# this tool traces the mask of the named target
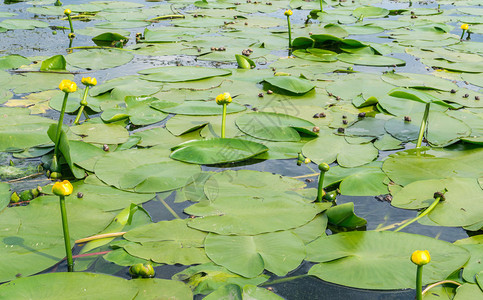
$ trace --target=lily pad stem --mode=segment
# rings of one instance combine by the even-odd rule
[[[123,236],[126,232],[116,232],[114,233],[110,233],[100,234],[84,238],[80,239],[75,241],[76,244],[80,244],[88,242],[94,240],[106,238]]]
[[[444,284],[453,284],[457,286],[461,286],[461,284],[455,281],[449,280],[442,280],[444,281],[437,282],[428,286],[422,291],[422,295],[423,295],[429,291],[431,289],[437,286]]]
[[[265,286],[274,284],[278,284],[294,280],[301,278],[303,278],[309,276],[308,274],[301,274],[303,275],[299,275],[288,277],[283,278],[267,282],[260,284],[260,286]]]
[[[425,107],[425,109],[421,123],[419,134],[416,146],[416,148],[420,148],[422,143],[423,138],[426,126],[427,126],[427,121],[429,113],[430,103],[427,103]]]
[[[226,118],[227,104],[225,104],[227,103],[223,104],[222,121],[221,136],[221,138],[225,138],[225,132],[226,122]]]
[[[460,39],[461,40],[463,40],[464,36],[464,35],[466,31],[467,30],[463,29],[462,32]]]
[[[86,100],[89,89],[89,85],[88,87],[87,85],[84,91],[83,97],[80,103],[81,103],[81,105],[75,120],[74,119],[74,124],[78,125],[80,120],[81,115],[83,112],[87,115],[84,111],[84,109],[87,104],[87,102]]]
[[[65,113],[66,105],[68,97],[68,93],[65,93],[61,110],[57,126],[57,130],[55,139],[55,143],[53,159],[53,166],[54,164],[56,165],[50,170],[56,172],[60,170],[58,170],[57,159],[59,148],[61,131],[62,129],[64,115]]]
[[[320,6],[320,12],[323,12],[323,5],[322,4],[323,0],[319,0]]]
[[[65,204],[65,196],[59,196],[60,201],[60,205],[62,220],[62,222],[64,238],[66,254],[68,267],[68,272],[72,272],[74,271],[74,267],[72,255],[72,251],[70,242],[70,238],[68,225],[66,209]]]
[[[159,196],[156,196],[157,200],[158,198],[159,200],[173,216],[177,219],[181,219],[179,215],[163,200],[165,199],[159,198],[157,197]]]
[[[289,41],[289,49],[293,48],[292,47],[291,29],[291,27],[290,16],[287,16],[288,31]]]
[[[67,15],[69,23],[71,33],[75,33],[74,32],[72,21],[70,14],[68,15]]]
[[[325,163],[321,163],[320,165],[319,163],[319,168],[320,172],[318,182],[317,198],[316,200],[317,202],[321,202],[324,195],[325,195],[325,191],[323,189],[323,184],[325,173],[330,169],[329,165]]]
[[[435,197],[435,199],[433,203],[420,214],[416,217],[414,218],[410,221],[401,226],[395,230],[393,231],[396,232],[397,232],[411,224],[425,216],[431,212],[436,206],[440,201],[444,200],[444,198],[443,193],[440,193],[440,196]]]
[[[416,299],[418,300],[422,300],[422,277],[423,265],[418,265],[417,268],[416,289]]]

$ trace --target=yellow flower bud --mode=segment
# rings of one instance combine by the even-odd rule
[[[65,15],[69,16],[72,12],[70,9],[65,9],[64,12]]]
[[[218,105],[228,104],[232,102],[232,99],[229,93],[225,92],[225,93],[218,95],[215,100]]]
[[[285,16],[291,16],[293,13],[290,9],[288,11],[287,9],[284,13]]]
[[[468,24],[462,24],[461,27],[462,30],[468,30],[469,26]]]
[[[76,83],[70,80],[62,80],[60,84],[59,85],[59,89],[66,93],[72,93],[76,91],[77,90],[77,86]]]
[[[414,251],[411,256],[411,261],[415,264],[421,266],[427,264],[431,261],[431,258],[428,250],[423,250],[425,251],[419,250],[415,251]]]
[[[66,196],[70,195],[73,191],[73,187],[71,183],[67,180],[62,181],[64,182],[56,182],[53,186],[52,190],[55,195],[62,196]]]
[[[83,77],[81,81],[84,85],[89,86],[93,86],[97,85],[97,81],[96,78],[92,77]]]

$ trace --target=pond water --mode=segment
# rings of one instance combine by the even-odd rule
[[[380,80],[379,77],[385,73],[390,75],[393,70],[397,74],[424,74],[439,79],[446,79],[448,86],[454,83],[454,87],[462,88],[461,93],[470,93],[471,103],[448,100],[450,88],[445,90],[439,82],[427,82],[426,88],[445,92],[444,99],[453,104],[453,108],[469,114],[468,118],[454,114],[450,117],[469,130],[466,134],[459,131],[446,134],[439,131],[451,131],[450,124],[438,131],[435,127],[430,129],[438,132],[438,136],[428,137],[430,143],[437,148],[447,145],[445,154],[428,151],[432,155],[443,157],[465,155],[470,152],[475,161],[481,163],[482,159],[481,144],[481,120],[483,111],[480,105],[472,100],[480,95],[482,81],[474,74],[482,76],[483,68],[478,70],[478,66],[483,66],[483,34],[481,4],[476,1],[462,1],[454,3],[447,1],[425,1],[419,2],[397,1],[329,1],[325,6],[326,16],[308,21],[307,16],[312,9],[317,9],[318,1],[272,1],[274,5],[265,2],[258,4],[265,7],[258,9],[253,7],[252,3],[236,3],[231,1],[152,1],[133,0],[129,3],[138,3],[141,8],[114,1],[108,4],[115,7],[111,11],[107,9],[101,13],[87,14],[81,22],[75,18],[73,23],[77,34],[74,40],[68,40],[68,21],[60,19],[63,15],[54,10],[42,11],[43,7],[52,7],[53,1],[34,0],[27,2],[5,1],[0,7],[0,57],[14,54],[26,57],[34,64],[22,65],[21,70],[7,70],[10,75],[35,74],[43,60],[49,57],[60,54],[67,57],[73,53],[80,53],[88,47],[93,47],[92,37],[103,32],[114,31],[130,38],[124,48],[129,51],[120,51],[110,54],[122,60],[123,53],[134,53],[133,57],[126,62],[117,64],[116,59],[108,62],[113,67],[100,67],[87,61],[94,58],[67,59],[67,70],[75,72],[74,80],[81,86],[80,79],[85,76],[96,77],[100,87],[106,81],[125,76],[139,76],[139,71],[155,67],[178,66],[196,66],[221,69],[236,69],[238,65],[229,47],[236,48],[237,54],[249,46],[256,50],[252,57],[258,70],[266,70],[251,76],[247,73],[237,73],[235,78],[236,84],[227,87],[227,91],[240,97],[234,97],[233,101],[245,105],[249,109],[267,112],[280,112],[310,121],[321,127],[320,135],[337,133],[338,127],[348,129],[358,122],[357,113],[366,112],[367,116],[373,116],[378,112],[387,111],[386,117],[383,113],[377,114],[379,120],[387,120],[386,127],[391,118],[396,115],[402,119],[405,113],[414,114],[414,120],[418,120],[417,127],[409,129],[413,137],[399,142],[403,146],[373,148],[377,155],[362,163],[348,163],[346,167],[355,167],[355,169],[372,161],[384,161],[391,155],[415,148],[415,141],[423,109],[419,108],[410,109],[386,99],[387,107],[382,102],[363,105],[358,110],[353,106],[354,98],[359,96],[367,102],[371,92],[376,93],[378,89],[385,89],[387,84],[397,85],[400,79],[410,81],[409,87],[422,87],[413,83],[428,80],[417,77]],[[414,299],[415,291],[411,289],[389,289],[385,287],[374,290],[359,289],[348,286],[339,285],[310,276],[305,276],[284,282],[283,278],[307,274],[316,263],[305,260],[296,268],[288,272],[287,276],[277,276],[265,270],[265,273],[273,277],[262,285],[285,299]],[[337,195],[337,205],[353,203],[355,215],[367,220],[367,224],[356,229],[330,226],[325,230],[328,235],[346,231],[374,231],[387,226],[391,229],[417,216],[419,212],[415,209],[401,209],[391,205],[389,194],[393,195],[409,183],[393,183],[393,177],[384,177],[385,193],[374,194],[373,189],[371,196],[349,196],[364,190],[353,186],[345,191],[341,187],[342,195]],[[202,165],[201,170],[205,172],[222,172],[228,170],[249,170],[265,172],[290,177],[295,177],[306,184],[306,189],[317,189],[317,164],[313,162],[297,166],[294,153],[301,152],[313,161],[320,163],[325,161],[326,157],[301,145],[296,147],[292,144],[281,149],[272,150],[273,140],[269,146],[270,151],[276,151],[270,159],[250,158],[236,163]],[[303,65],[287,63],[288,58],[285,17],[282,12],[290,7],[293,9],[292,22],[293,37],[304,37],[309,38],[319,30],[325,30],[325,34],[341,39],[353,39],[371,46],[364,45],[362,52],[357,52],[355,44],[340,46],[342,50],[352,54],[363,53],[358,59],[362,60],[367,59],[364,55],[371,51],[370,63],[352,64],[352,57],[344,61],[324,61],[328,56],[311,55],[302,46],[292,54],[308,60],[299,59],[298,63]],[[0,73],[0,82],[6,86],[0,88],[0,108],[13,107],[28,107],[33,114],[55,120],[59,117],[59,105],[53,104],[53,95],[43,94],[35,98],[35,93],[55,89],[57,82],[50,88],[21,89],[10,82],[3,81]],[[39,172],[37,168],[38,164],[48,162],[48,155],[42,159],[42,155],[31,157],[20,155],[18,151],[7,151],[0,146],[0,165],[6,167],[11,163],[24,173],[9,175],[6,169],[2,169],[1,179],[9,185],[10,190],[20,192],[25,190],[47,185],[51,182],[41,169],[39,175],[19,180],[15,179]],[[220,90],[212,87],[219,85],[225,87],[223,81],[208,78],[197,81],[164,81],[163,85],[167,90],[157,90],[149,94],[158,97],[166,97],[165,101],[173,101],[177,104],[191,102],[186,100],[213,100]],[[183,211],[194,204],[189,201],[180,202],[180,198],[185,197],[186,190],[180,186],[173,190],[158,192],[158,197],[141,205],[149,212],[152,222],[157,222],[176,219],[176,214],[184,220],[195,213],[188,214]],[[404,232],[421,235],[452,243],[458,240],[482,233],[480,228],[473,227],[468,231],[461,226],[440,226],[427,218],[422,224],[416,222],[405,228]],[[282,72],[291,72],[295,76],[300,75],[314,83],[310,92],[278,94],[282,87],[275,84],[271,88],[276,92],[273,99],[267,92],[267,83],[262,84],[262,79],[272,74],[272,69]],[[168,117],[162,121],[138,125],[131,121],[111,119],[112,124],[121,125],[128,129],[130,135],[141,134],[147,130],[166,127],[172,134],[197,130],[187,125],[195,119],[176,119],[180,114],[176,115],[170,111],[163,111]],[[77,259],[76,267],[90,272],[111,274],[129,279],[128,267],[110,262],[100,257],[89,257]],[[377,131],[378,126],[368,125],[365,127],[354,127],[353,136],[348,135],[348,142],[341,144],[339,153],[356,145],[361,147],[382,138],[379,134],[358,134],[356,130]],[[91,118],[108,119],[104,111],[114,111],[125,108],[124,96],[121,105],[111,89],[106,89],[109,98],[104,97],[99,92],[99,108],[90,111]],[[156,278],[169,279],[175,274],[185,270],[188,266],[167,264],[155,266]],[[137,27],[126,25],[130,22],[141,22],[149,17],[167,15],[186,15],[185,24],[181,19],[153,21]],[[21,26],[28,26],[33,24],[9,24],[2,33],[2,23],[12,18],[45,22],[48,26],[34,24],[35,29],[27,30]],[[143,85],[139,87],[126,82],[127,90],[122,90],[123,85],[115,86],[121,96],[131,95],[129,89],[140,91],[136,96],[144,95],[149,88]],[[356,72],[355,79],[362,82],[364,76],[368,79],[362,84],[353,83],[355,89],[361,89],[365,92],[347,93],[353,87],[347,83],[336,86],[337,81],[345,82],[346,78],[350,78],[352,72]],[[318,120],[310,116],[323,110],[334,114],[334,120],[326,123],[314,123]],[[471,39],[460,43],[458,38],[461,33],[461,23],[469,23],[472,31]],[[353,12],[357,7],[369,5],[390,10],[390,14],[379,11],[365,11],[366,16]],[[89,10],[91,1],[64,0],[62,9],[70,6],[74,7],[86,4],[84,9]],[[155,34],[151,37],[156,43],[136,43],[136,33],[144,33],[144,38],[148,39],[149,29]],[[66,262],[61,262],[45,270],[41,273],[62,272],[67,270]],[[174,31],[165,36],[159,35],[159,27],[172,28],[171,22],[186,31]],[[404,65],[397,65],[397,59],[392,63],[382,63],[378,61],[380,54],[404,61]],[[65,116],[64,124],[74,127],[73,123],[76,115],[72,113]],[[223,51],[214,51],[209,48],[224,46],[228,43],[229,60]],[[347,160],[360,159],[359,154],[363,150],[349,152]],[[414,176],[422,180],[443,179],[448,177],[428,177],[420,176],[415,171]],[[229,34],[225,29],[230,28],[228,22],[233,19],[238,22],[230,29],[239,31]],[[334,98],[338,94],[334,91],[334,97],[326,96],[333,90],[343,94],[341,102]],[[398,123],[397,128],[391,134],[395,136],[407,128]],[[186,47],[168,47],[180,38]],[[102,178],[102,173],[95,171],[97,177],[108,184],[110,174]],[[92,175],[94,167],[87,163],[81,166]],[[301,137],[304,144],[315,137],[309,134]],[[482,177],[481,170],[478,176],[468,171],[468,176],[454,175],[458,177]],[[113,150],[125,142],[107,143]],[[219,134],[211,134],[204,129],[200,133],[204,138]],[[465,228],[483,223],[481,218],[470,224],[466,224]],[[327,29],[322,26],[328,24],[338,24],[337,29]],[[429,121],[440,125],[449,120],[443,118],[438,121]],[[206,193],[205,181],[201,181],[201,193]],[[442,48],[453,45],[453,54],[449,54],[447,49]],[[181,95],[180,90],[185,91],[184,99],[172,99]],[[8,97],[2,95],[3,90],[14,92]],[[253,44],[247,44],[239,41],[244,39],[253,40]],[[81,247],[75,246],[74,255],[81,253]],[[438,65],[438,60],[448,59],[449,63]],[[169,148],[185,140],[179,139],[173,144],[169,141]],[[112,166],[111,172],[121,172],[119,167]],[[231,132],[228,127],[229,135],[237,136],[241,131]],[[102,65],[108,58],[103,57],[97,62]],[[331,162],[332,169],[337,166],[335,157]],[[474,205],[480,212],[482,203],[478,202]],[[198,57],[194,49],[198,49],[204,55]],[[205,17],[193,18],[195,14],[206,14]],[[328,66],[324,72],[325,64],[339,64],[335,67]],[[324,94],[317,97],[313,95],[315,90]],[[172,76],[190,76],[187,74],[176,74],[174,70]],[[247,17],[245,26],[238,20]],[[119,212],[120,206],[107,211]],[[439,55],[428,55],[429,50],[434,51]],[[284,149],[289,159],[282,159]],[[397,185],[387,190],[387,183]],[[139,182],[127,189],[133,191]],[[341,107],[339,112],[335,109],[328,111],[332,107]],[[219,127],[212,126],[211,131],[218,131]],[[203,295],[195,295],[195,299],[203,299]],[[410,32],[414,37],[407,37],[405,31]],[[336,125],[335,120],[336,116],[342,120]],[[468,60],[475,59],[473,68]],[[94,174],[91,178],[95,184],[97,179]],[[98,251],[110,250],[105,246]],[[383,175],[380,164],[378,165],[379,172]],[[186,183],[191,183],[192,179],[186,178]],[[183,84],[191,90],[187,93]],[[358,185],[364,184],[364,176]],[[458,64],[454,67],[447,67],[453,63]],[[158,146],[157,142],[147,146]],[[246,82],[246,89],[240,84]],[[169,92],[168,88],[178,92]],[[143,225],[144,221],[139,221],[139,225]],[[263,92],[263,97],[256,96]],[[265,8],[274,6],[273,10]],[[96,142],[98,146],[105,143]],[[454,39],[454,42],[443,43]],[[467,124],[460,120],[468,120]],[[337,158],[340,165],[342,159]],[[201,95],[196,97],[196,91]],[[27,105],[21,102],[27,100]],[[435,108],[431,113],[437,113]],[[203,78],[198,75],[195,79]],[[235,124],[232,117],[230,122]],[[391,137],[384,131],[385,136]],[[103,27],[106,22],[111,23]],[[254,80],[255,76],[261,80]],[[213,90],[212,94],[206,90]],[[0,119],[0,133],[2,124]],[[256,36],[259,30],[260,37]],[[405,51],[408,47],[411,51]],[[34,86],[39,82],[33,82]],[[345,31],[345,35],[340,32]],[[45,99],[50,100],[50,104]],[[6,209],[16,209],[12,207]],[[271,280],[275,280],[272,285]],[[240,38],[235,37],[239,34]]]

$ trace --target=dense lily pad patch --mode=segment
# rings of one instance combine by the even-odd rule
[[[384,290],[414,288],[416,269],[409,258],[414,250],[428,249],[432,260],[425,268],[423,284],[450,279],[460,285],[433,288],[430,294],[457,299],[476,299],[483,294],[481,258],[483,216],[482,87],[483,60],[481,10],[475,1],[451,3],[443,0],[428,7],[407,3],[276,0],[271,2],[165,1],[160,3],[117,1],[66,1],[62,7],[53,5],[54,1],[33,1],[22,4],[3,5],[0,12],[0,38],[8,43],[0,51],[0,178],[10,180],[0,184],[0,278],[0,296],[47,299],[54,297],[153,299],[159,297],[189,299],[199,293],[207,299],[280,299],[264,285],[277,285],[272,276],[310,276],[341,285],[363,289]],[[100,233],[113,236],[77,241],[76,273],[36,274],[50,267],[64,271],[63,252],[58,204],[48,180],[55,173],[73,182],[73,193],[67,197],[72,241]],[[362,213],[358,197],[351,203],[344,196],[367,196],[392,202],[386,206],[418,212],[418,224],[405,228],[412,233],[423,227],[425,235],[396,232],[411,220],[389,220],[376,228],[370,213]],[[158,278],[128,280],[106,275],[81,272],[86,270],[128,277],[127,267],[140,263],[154,265]],[[61,110],[67,113],[58,141],[60,171],[50,174],[57,129],[56,118]],[[474,237],[450,243],[439,240],[439,234],[450,228],[463,228]],[[323,202],[316,202],[318,169],[314,164],[332,164],[325,172]],[[63,79],[74,80],[79,86],[63,107],[65,94],[56,88]],[[98,85],[90,87],[85,100],[81,77],[97,77]],[[24,32],[39,43],[26,44],[18,52],[14,45]],[[290,50],[284,10],[293,8]],[[70,9],[76,36],[70,35],[65,9]],[[42,164],[39,168],[16,166],[23,159]],[[164,264],[181,268],[169,279]],[[229,105],[220,105],[218,95],[231,94]],[[79,125],[70,121],[84,109]],[[310,268],[298,268],[307,262],[317,263]],[[470,23],[461,37],[461,23]]]

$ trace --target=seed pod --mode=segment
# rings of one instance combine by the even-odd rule
[[[30,190],[25,190],[20,193],[20,200],[25,201],[29,201],[33,199],[33,195],[31,194]]]

